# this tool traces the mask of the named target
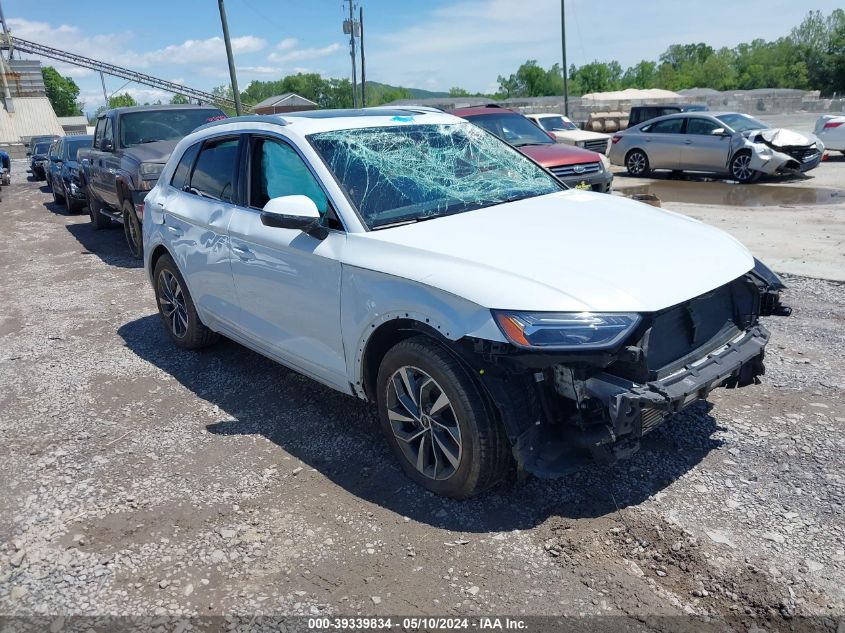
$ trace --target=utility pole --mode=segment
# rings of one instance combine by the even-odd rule
[[[566,48],[566,30],[565,7],[565,0],[561,0],[561,28],[562,50],[562,61],[564,108],[564,112],[567,117],[569,116],[568,101],[568,74]]]
[[[235,103],[236,114],[241,117],[242,110],[232,50],[228,26],[224,5],[224,0],[218,0],[219,9],[223,32],[227,56],[233,94],[233,98]]]
[[[344,32],[349,32],[350,40],[350,51],[352,74],[351,73],[352,83],[352,94],[353,108],[357,108],[357,88],[356,65],[355,36],[354,5],[353,0],[345,0],[349,5],[349,15],[348,22],[345,20],[344,28]]]
[[[360,38],[361,71],[361,100],[362,108],[366,106],[366,90],[365,67],[364,36],[363,7],[359,7]]]

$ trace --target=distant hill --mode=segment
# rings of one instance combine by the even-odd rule
[[[410,94],[409,98],[416,98],[420,99],[427,98],[435,98],[448,96],[449,92],[437,91],[432,91],[416,88],[409,88],[391,85],[373,81],[366,81],[367,88],[368,100],[374,101],[383,101],[378,98],[382,95],[395,97],[384,101],[391,101],[403,97],[397,95],[406,91]]]

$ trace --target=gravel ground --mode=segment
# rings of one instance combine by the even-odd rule
[[[594,466],[553,482],[527,478],[467,502],[451,502],[426,493],[405,479],[389,454],[369,407],[305,379],[229,341],[197,354],[170,346],[155,314],[152,293],[138,264],[127,257],[121,229],[92,232],[86,216],[70,216],[53,205],[37,183],[23,182],[20,168],[4,193],[0,239],[0,477],[0,615],[105,615],[408,614],[617,615],[615,620],[648,630],[678,630],[678,615],[754,618],[754,624],[779,631],[810,615],[833,630],[845,611],[845,476],[842,468],[845,422],[845,287],[832,282],[790,276],[786,302],[795,308],[792,318],[767,320],[773,334],[763,385],[714,393],[712,404],[698,403],[650,436],[634,459],[611,468]]]

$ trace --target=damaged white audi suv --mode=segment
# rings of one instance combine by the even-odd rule
[[[200,348],[223,335],[336,390],[376,403],[385,436],[407,476],[435,493],[463,499],[491,487],[516,467],[544,478],[566,473],[591,458],[612,461],[636,451],[643,436],[716,387],[743,387],[759,381],[769,334],[759,317],[790,312],[780,301],[781,281],[732,237],[701,222],[623,198],[567,189],[550,173],[496,137],[463,120],[432,109],[407,107],[328,111],[234,118],[204,125],[179,143],[145,202],[144,234],[145,266],[168,337],[180,348]]]

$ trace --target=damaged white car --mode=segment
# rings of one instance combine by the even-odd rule
[[[202,126],[179,143],[145,202],[144,263],[167,336],[185,350],[210,345],[220,333],[336,390],[375,403],[386,438],[407,476],[435,493],[463,499],[491,487],[516,467],[542,477],[561,475],[591,456],[607,461],[632,453],[644,435],[716,387],[743,387],[759,381],[769,334],[759,317],[789,312],[778,300],[783,283],[732,237],[704,223],[627,199],[566,188],[546,170],[498,138],[461,119],[432,109],[376,108],[233,118]],[[279,373],[279,392],[292,388]]]
[[[762,174],[775,175],[806,172],[818,166],[824,151],[824,145],[818,138],[781,128],[770,128],[764,123],[745,114],[724,112],[697,112],[670,115],[654,119],[616,134],[612,137],[609,157],[612,163],[625,167],[630,175],[642,177],[655,170],[662,170],[714,173],[742,183],[752,182]]]

